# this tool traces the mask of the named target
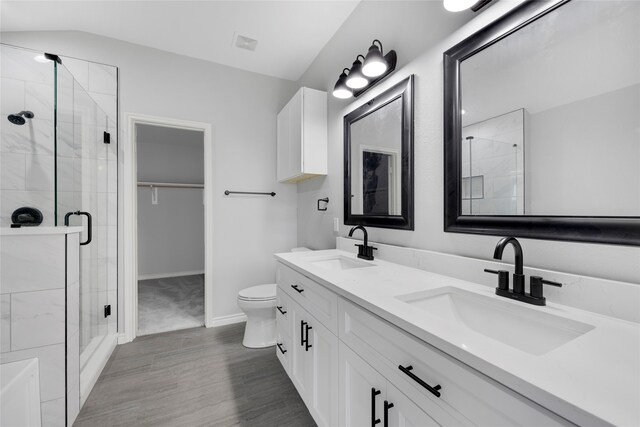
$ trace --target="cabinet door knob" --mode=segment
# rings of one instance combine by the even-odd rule
[[[291,287],[299,293],[305,292],[304,291],[304,289],[298,287],[300,286],[297,285],[291,285]]]
[[[283,315],[284,315],[288,312],[287,311],[283,311],[282,306],[278,306],[276,307],[279,312]]]

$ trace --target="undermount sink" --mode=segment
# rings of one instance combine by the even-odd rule
[[[561,346],[593,329],[594,326],[529,308],[525,306],[474,293],[453,287],[445,287],[437,289],[402,295],[396,298],[439,318],[451,325],[466,329],[493,339],[533,355],[542,355]]]
[[[372,263],[365,261],[358,260],[339,255],[329,258],[323,258],[309,261],[314,265],[323,268],[333,270],[343,270],[368,267],[375,266]]]

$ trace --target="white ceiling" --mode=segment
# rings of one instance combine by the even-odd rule
[[[297,81],[358,4],[359,0],[341,1],[188,1],[184,0],[170,1],[54,1],[17,1],[3,0],[1,4],[0,28],[4,31],[83,31],[205,60],[275,77]],[[257,48],[254,52],[234,47],[235,33],[258,40]]]

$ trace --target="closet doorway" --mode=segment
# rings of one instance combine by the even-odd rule
[[[180,128],[158,124],[137,123],[134,130],[136,151],[137,193],[137,336],[203,326],[205,321],[205,134],[203,130]]]

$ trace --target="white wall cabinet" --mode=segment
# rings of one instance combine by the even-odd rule
[[[303,87],[298,91],[277,116],[277,181],[295,183],[315,176],[326,175],[327,171],[327,96],[325,92]]]

